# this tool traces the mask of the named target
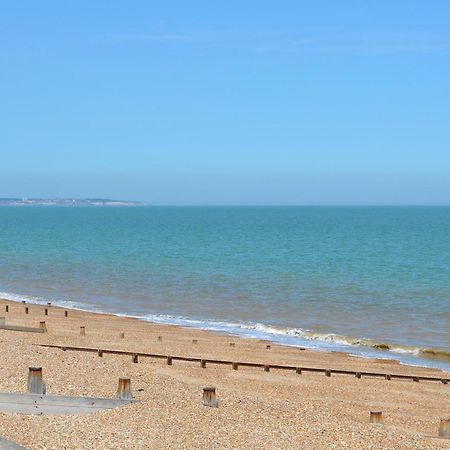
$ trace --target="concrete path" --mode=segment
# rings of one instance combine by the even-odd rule
[[[9,441],[0,437],[0,450],[26,450],[25,448],[11,441]]]

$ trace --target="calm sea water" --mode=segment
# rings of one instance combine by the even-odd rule
[[[0,211],[0,290],[3,297],[57,302],[85,308],[135,316],[149,320],[194,326],[272,340],[288,344],[349,351],[356,354],[397,358],[407,362],[450,369],[450,207],[247,207],[173,208],[165,207],[102,208],[2,207]],[[386,343],[391,350],[385,351],[375,347]]]

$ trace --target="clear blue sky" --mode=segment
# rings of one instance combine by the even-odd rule
[[[84,197],[88,196],[143,200],[155,204],[450,204],[450,1],[429,0],[225,1],[30,1],[2,0],[0,18],[0,196]]]

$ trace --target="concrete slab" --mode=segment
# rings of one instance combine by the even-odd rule
[[[111,399],[87,397],[75,397],[33,394],[0,393],[0,411],[25,414],[63,415],[80,414],[85,414],[117,407],[134,402],[134,400]]]
[[[44,329],[31,327],[21,326],[10,325],[0,324],[0,330],[6,330],[24,332],[44,333],[45,331]]]
[[[0,450],[26,450],[25,448],[11,441],[4,439],[0,437]]]

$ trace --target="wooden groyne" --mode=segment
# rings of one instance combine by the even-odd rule
[[[237,370],[241,367],[261,368],[268,373],[271,369],[278,370],[292,371],[300,375],[305,372],[321,373],[330,378],[333,374],[342,375],[349,375],[361,379],[362,377],[381,378],[389,381],[394,379],[407,380],[415,382],[424,381],[430,381],[439,382],[446,385],[450,382],[450,378],[441,377],[395,374],[389,373],[358,371],[299,366],[273,364],[250,362],[223,360],[158,354],[95,348],[41,344],[38,346],[49,348],[55,348],[64,351],[74,351],[95,353],[101,356],[108,354],[117,355],[130,356],[133,362],[137,363],[140,357],[145,358],[164,359],[168,365],[172,365],[174,361],[178,361],[199,363],[201,368],[205,368],[209,365],[225,365],[230,366],[233,370]]]
[[[0,324],[0,330],[5,330],[22,332],[39,333],[44,333],[48,330],[46,330],[45,322],[41,322],[40,326],[39,328],[23,326],[13,325]]]

